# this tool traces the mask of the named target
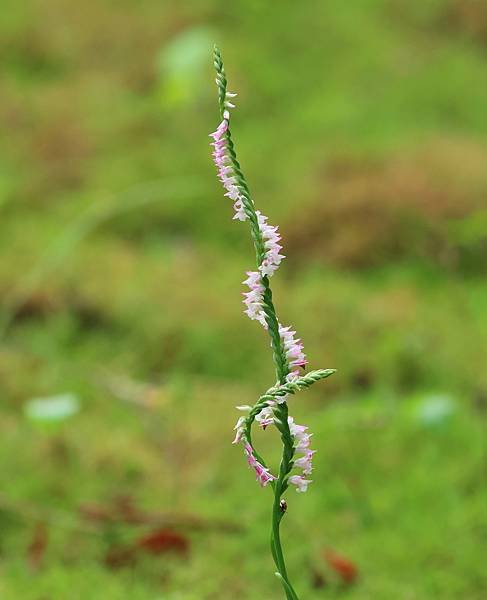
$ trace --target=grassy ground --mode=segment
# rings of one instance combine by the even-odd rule
[[[1,20],[0,261],[0,417],[2,490],[0,494],[0,599],[7,600],[121,599],[174,600],[282,598],[268,549],[270,494],[257,488],[239,450],[230,446],[237,404],[248,404],[273,382],[272,362],[263,331],[243,318],[238,300],[243,272],[254,264],[247,230],[233,223],[209,162],[208,134],[218,120],[210,54],[215,39],[224,50],[231,87],[240,93],[234,128],[242,162],[259,205],[282,230],[288,257],[273,284],[279,314],[298,329],[313,367],[336,367],[340,372],[291,401],[296,420],[310,424],[318,451],[313,485],[304,497],[289,493],[284,535],[291,577],[304,598],[482,599],[487,595],[486,375],[487,297],[485,274],[487,216],[487,12],[476,0],[394,3],[377,0],[355,3],[281,3],[278,9],[256,1],[171,3],[50,0],[49,4],[6,1]],[[80,406],[77,414],[58,424],[41,424],[27,415],[30,399],[72,393]],[[345,583],[329,552],[338,554],[359,569],[354,583]],[[270,431],[258,438],[265,453],[277,460],[277,440]]]

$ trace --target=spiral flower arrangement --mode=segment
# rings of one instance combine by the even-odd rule
[[[253,470],[259,484],[263,487],[270,486],[274,495],[271,532],[271,551],[277,569],[276,574],[283,586],[287,600],[299,600],[288,576],[280,538],[280,524],[287,510],[287,504],[283,496],[291,485],[298,492],[305,492],[311,482],[312,462],[315,451],[311,449],[311,435],[306,426],[297,424],[289,414],[288,401],[291,395],[334,373],[335,369],[323,369],[304,373],[307,362],[302,343],[292,328],[279,322],[273,302],[270,280],[285,257],[281,253],[281,237],[277,226],[270,225],[266,216],[256,209],[236,155],[230,128],[230,111],[236,106],[232,103],[236,94],[227,91],[227,81],[220,51],[216,46],[214,52],[214,62],[221,120],[215,132],[211,134],[213,151],[212,155],[226,196],[233,202],[235,220],[248,221],[256,253],[257,269],[249,272],[243,283],[248,289],[244,294],[245,313],[250,319],[258,321],[269,333],[278,382],[260,397],[254,406],[240,406],[236,408],[242,412],[236,424],[234,444],[242,444],[248,464]],[[256,423],[264,429],[273,425],[279,430],[283,448],[279,471],[274,475],[252,443],[252,427]]]

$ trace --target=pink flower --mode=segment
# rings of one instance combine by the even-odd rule
[[[247,460],[249,465],[253,468],[256,474],[256,478],[262,487],[265,487],[269,482],[278,479],[273,475],[271,474],[269,470],[262,465],[255,457],[253,453],[253,449],[247,442],[244,447],[245,452],[247,456]]]
[[[279,327],[279,331],[290,370],[290,374],[288,376],[288,380],[291,380],[300,375],[300,368],[304,368],[307,363],[306,357],[303,351],[303,345],[300,339],[295,339],[296,332],[291,330],[291,327],[285,327],[281,325]]]
[[[237,432],[234,439],[232,443],[235,444],[239,443],[242,439],[245,431],[245,421],[246,421],[245,417],[241,416],[238,420],[233,430]]]
[[[223,120],[219,125],[216,131],[210,134],[213,139],[212,145],[214,149],[212,153],[213,159],[218,171],[218,176],[226,191],[225,195],[234,201],[234,207],[235,213],[234,218],[243,221],[248,218],[245,212],[242,195],[239,189],[230,157],[228,152],[227,141],[225,135],[228,129],[230,115],[228,111],[225,111]],[[226,100],[225,104],[229,107],[234,107],[234,105]],[[228,97],[233,97],[233,94],[227,93]]]
[[[268,218],[259,211],[256,211],[259,226],[264,243],[265,251],[265,256],[259,268],[262,275],[268,276],[272,276],[279,266],[284,256],[279,253],[282,247],[279,243],[281,241],[281,237],[278,231],[278,227],[269,225],[267,222]]]
[[[264,487],[270,482],[277,479],[276,477],[271,474],[269,470],[264,468],[259,462],[255,468],[256,478],[262,487]]]
[[[256,419],[265,431],[266,427],[274,423],[274,414],[272,408],[269,406],[263,408],[261,412],[256,416]]]
[[[247,274],[247,278],[243,283],[248,286],[250,291],[243,294],[244,296],[244,303],[246,307],[244,313],[248,315],[251,320],[258,320],[267,330],[267,324],[265,318],[265,314],[263,310],[263,301],[264,287],[261,281],[261,276],[259,272],[248,271]]]
[[[246,213],[245,212],[243,202],[242,200],[238,199],[233,205],[235,212],[233,219],[237,220],[244,221],[248,218]]]
[[[214,140],[216,142],[220,141],[226,132],[228,128],[228,120],[224,118],[220,124],[219,125],[216,131],[210,134],[210,135]]]
[[[297,490],[296,491],[301,493],[307,491],[308,485],[313,481],[309,480],[308,480],[301,476],[295,475],[290,477],[289,476],[288,482],[296,486]]]
[[[298,436],[294,436],[298,443],[295,447],[296,452],[300,452],[307,451],[309,448],[310,444],[310,440],[313,434],[309,434],[305,433]]]
[[[301,469],[304,475],[310,475],[312,471],[312,458],[316,451],[308,450],[304,456],[294,461],[294,467]]]
[[[296,453],[301,453],[304,455],[294,460],[294,467],[302,470],[303,475],[309,475],[312,471],[312,461],[315,451],[311,450],[310,447],[311,434],[307,433],[308,427],[296,424],[292,417],[287,417],[291,435],[294,441],[294,448]],[[300,476],[295,475],[288,480],[298,486],[298,491],[306,491],[307,487],[311,482]]]
[[[288,417],[288,423],[290,428],[290,432],[294,439],[295,445],[295,452],[301,452],[308,453],[312,434],[307,433],[308,427],[302,425],[298,425],[294,423],[294,419],[292,417]]]
[[[308,429],[308,427],[303,425],[299,425],[295,423],[293,417],[289,415],[288,419],[288,423],[290,428],[291,435],[296,438],[298,438],[304,434]]]
[[[251,446],[247,441],[244,446],[244,450],[247,457],[248,465],[254,468],[258,464],[259,464],[255,457],[253,453],[253,450]]]
[[[260,273],[253,271],[249,271],[245,273],[249,276],[247,278],[243,283],[249,286],[250,290],[256,287],[261,285],[261,277]]]

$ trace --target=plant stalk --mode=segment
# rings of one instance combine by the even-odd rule
[[[271,551],[277,570],[276,576],[280,579],[288,600],[300,600],[289,581],[280,536],[280,524],[285,512],[285,505],[281,504],[282,497],[288,486],[287,479],[293,467],[294,445],[288,421],[288,407],[286,401],[282,401],[285,394],[294,393],[303,387],[307,387],[319,379],[326,377],[334,372],[334,370],[325,370],[317,371],[291,382],[286,381],[290,370],[279,328],[279,323],[274,305],[268,276],[263,275],[260,280],[264,289],[262,306],[271,343],[276,371],[277,384],[261,397],[248,416],[246,426],[246,439],[251,445],[251,427],[254,420],[270,399],[280,398],[282,402],[276,402],[274,409],[274,422],[280,433],[283,446],[278,478],[270,483],[274,493],[271,526]],[[256,210],[245,178],[237,158],[229,125],[229,114],[227,106],[227,81],[220,50],[215,46],[214,51],[214,61],[221,119],[227,119],[227,126],[224,134],[228,159],[230,160],[235,183],[238,188],[244,210],[249,222],[256,255],[257,266],[260,267],[265,257],[265,246]],[[255,451],[255,455],[265,467],[264,461]]]

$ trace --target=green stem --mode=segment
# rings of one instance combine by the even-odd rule
[[[288,600],[294,600],[297,596],[288,579],[280,538],[280,529],[279,527],[281,518],[280,497],[281,493],[277,485],[276,487],[272,515],[271,548],[276,566]]]
[[[274,411],[276,427],[280,430],[283,447],[283,452],[279,469],[279,475],[274,490],[274,500],[272,514],[272,529],[271,544],[274,544],[275,552],[277,558],[276,565],[283,581],[286,585],[284,586],[288,599],[293,600],[297,599],[297,595],[289,581],[280,539],[280,523],[285,513],[281,507],[281,499],[288,486],[287,483],[287,478],[293,466],[294,448],[293,442],[288,423],[288,407],[286,401],[275,406]]]

